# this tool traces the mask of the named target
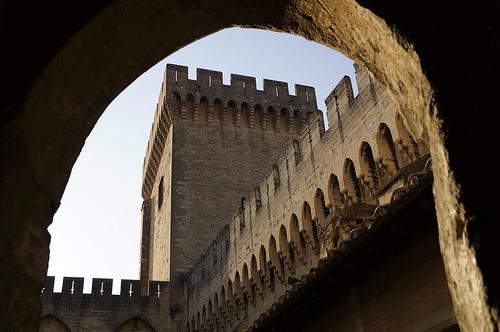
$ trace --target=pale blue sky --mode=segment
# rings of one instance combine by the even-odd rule
[[[224,83],[228,85],[231,73],[257,77],[257,88],[262,90],[262,82],[264,78],[288,82],[290,93],[294,95],[294,84],[315,86],[319,109],[325,112],[324,100],[344,75],[350,76],[356,92],[353,61],[326,47],[292,35],[258,30],[233,28],[224,30],[202,39],[182,49],[163,60],[141,76],[119,95],[108,107],[87,139],[84,147],[73,169],[59,209],[49,230],[52,236],[48,275],[56,276],[56,291],[60,291],[63,276],[85,277],[84,292],[90,292],[92,277],[114,278],[113,293],[119,292],[119,279],[138,279],[141,212],[141,187],[142,165],[166,64],[170,63],[189,66],[189,79],[195,79],[196,68],[223,71]]]

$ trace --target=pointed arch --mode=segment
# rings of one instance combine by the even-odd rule
[[[136,331],[138,330],[147,332],[148,331],[157,331],[152,327],[148,324],[148,323],[136,316],[127,320],[121,324],[115,329],[114,328],[114,332],[129,332]]]
[[[358,178],[357,180],[354,164],[351,159],[345,159],[344,168],[344,181],[346,197],[349,201],[354,202],[359,202],[361,195],[359,183]]]
[[[172,92],[171,94],[171,98],[173,109],[173,113],[175,114],[175,118],[180,120],[182,118],[182,113],[181,98],[178,92]]]
[[[228,103],[227,111],[226,124],[227,126],[232,127],[236,127],[236,103],[232,100],[231,99]]]
[[[195,332],[196,331],[195,316],[192,316],[191,321],[191,332]]]
[[[404,123],[403,117],[396,111],[396,126],[399,136],[398,144],[400,149],[402,153],[408,160],[410,162],[414,161],[420,157],[419,145],[415,141],[412,136],[407,129]],[[424,143],[420,145],[425,145]]]
[[[269,287],[274,288],[274,275],[272,270],[269,266],[269,263],[266,251],[264,245],[261,245],[259,252],[259,271],[260,279],[264,281]]]
[[[239,127],[242,128],[249,128],[249,107],[247,103],[242,103],[240,112],[239,113]]]
[[[360,179],[361,179],[363,185],[371,191],[378,187],[379,180],[378,177],[378,170],[374,160],[372,151],[371,147],[367,142],[363,141],[361,144],[360,151],[359,160],[360,158],[361,175]]]
[[[342,206],[344,203],[344,198],[342,194],[341,193],[339,184],[337,176],[335,174],[331,174],[329,178],[328,187],[328,193],[330,204],[336,208]]]
[[[259,273],[257,260],[256,256],[252,253],[251,262],[251,267],[250,265],[251,271],[250,270],[251,276],[251,281],[253,288],[254,291],[259,293],[259,294],[263,299],[265,295],[264,292],[263,281],[260,273]]]
[[[222,102],[218,97],[214,102],[213,108],[212,111],[212,123],[215,124],[222,124],[222,111],[223,113],[222,106]]]
[[[398,171],[399,169],[395,147],[391,132],[389,128],[385,123],[381,123],[378,130],[377,135],[377,144],[380,157],[378,161],[380,168],[386,171],[388,175],[391,175]]]
[[[195,107],[195,100],[193,95],[189,94],[186,97],[186,117],[187,119],[192,121],[194,119]]]
[[[199,310],[196,315],[195,330],[198,331],[202,331],[201,322],[201,316]]]
[[[200,122],[208,122],[209,105],[207,97],[204,96],[200,98],[200,102],[199,107],[197,119]]]
[[[224,285],[222,285],[220,291],[219,305],[224,316],[229,324],[232,324],[233,320],[233,314],[228,305],[228,300],[226,292]]]
[[[262,244],[259,251],[259,273],[262,277],[266,278],[268,274],[266,249],[265,248]]]
[[[141,312],[136,310],[125,315],[116,320],[110,327],[107,331],[115,331],[126,322],[136,318],[138,319],[147,325],[151,328],[151,331],[160,331],[159,327],[155,323],[153,320]]]
[[[280,262],[277,245],[275,238],[272,234],[270,237],[269,244],[269,251],[270,269],[270,273],[276,273],[279,279],[282,280],[284,271],[282,269],[282,265]]]
[[[253,284],[257,284],[259,277],[257,262],[256,256],[253,253],[251,257],[250,273],[250,277],[251,281]]]
[[[47,314],[49,315],[45,315],[41,318],[39,331],[53,331],[70,332],[71,330],[68,326],[63,320],[56,316],[57,315]]]
[[[285,263],[289,270],[294,271],[295,263],[295,258],[293,249],[291,245],[289,244],[288,239],[286,228],[284,225],[281,225],[279,235],[279,250],[278,254],[281,258],[280,260],[280,264],[284,264],[282,269],[284,274],[284,267]]]
[[[263,129],[262,125],[263,121],[263,109],[261,105],[259,104],[257,104],[254,108],[253,124],[251,123],[250,122],[251,128],[253,128],[255,130],[261,130]]]
[[[221,311],[221,307],[218,294],[217,291],[214,295],[213,300],[213,310],[215,318],[218,324],[222,327],[226,326],[225,325],[225,318]]]
[[[202,308],[201,321],[201,325],[204,329],[208,330],[209,329],[209,325],[207,320],[207,316],[206,307],[204,304]]]
[[[310,206],[308,202],[304,201],[302,209],[302,223],[304,231],[303,235],[308,241],[311,245],[313,249],[316,249],[319,245],[316,222],[312,219],[312,215]]]
[[[277,128],[276,121],[276,111],[274,107],[270,106],[267,111],[267,116],[265,129],[268,131],[273,133],[276,132]]]
[[[248,267],[246,263],[244,263],[243,266],[241,276],[241,283],[242,289],[244,293],[249,299],[249,300],[253,302],[254,298],[253,300],[251,285],[250,283]]]
[[[300,133],[302,126],[302,115],[300,111],[299,110],[295,110],[294,112],[293,123],[293,134],[297,134],[296,135],[300,134]]]
[[[289,113],[287,109],[286,108],[282,108],[280,113],[280,117],[279,132],[282,133],[289,133]]]
[[[230,309],[231,309],[234,314],[238,317],[240,316],[240,308],[236,299],[235,288],[234,290],[233,284],[231,280],[231,278],[228,278],[226,290],[226,294]]]
[[[216,325],[216,321],[215,318],[211,299],[208,300],[207,309],[207,321],[210,326],[213,327]]]
[[[306,255],[306,247],[305,240],[302,233],[300,232],[298,219],[296,215],[292,214],[290,222],[290,228],[291,240],[290,244],[293,248],[298,254],[299,257],[302,261],[306,261],[307,256]]]
[[[311,111],[310,111],[309,112],[308,111],[306,115],[307,117],[307,122],[309,122],[313,117],[314,119],[315,113]]]
[[[326,206],[325,200],[323,192],[319,187],[316,191],[314,205],[315,203],[315,208],[316,214],[318,218],[318,221],[320,224],[324,222],[326,218],[330,215],[330,210]]]
[[[242,288],[241,280],[240,275],[238,271],[235,272],[233,287],[233,291],[235,296],[236,301],[245,309],[247,307],[246,304],[245,297]]]

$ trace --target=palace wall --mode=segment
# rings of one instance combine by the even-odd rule
[[[112,295],[112,279],[93,278],[92,283],[92,290],[90,294],[83,294],[84,278],[64,277],[63,282],[62,293],[54,293],[54,277],[48,276],[41,297],[43,305],[42,320],[40,331],[117,331],[126,330],[130,326],[137,326],[142,331],[167,331],[169,321],[168,288],[168,282],[156,281],[149,281],[149,295],[141,295],[139,280],[121,280],[120,295]]]
[[[287,83],[264,79],[264,90],[256,90],[256,78],[232,74],[230,85],[223,85],[221,72],[198,69],[196,80],[188,80],[188,67],[168,64],[166,70],[144,163],[143,182],[143,198],[151,203],[144,211],[143,231],[141,262],[141,276],[143,284],[147,285],[147,279],[171,281],[170,306],[184,308],[184,278],[233,213],[254,185],[258,183],[292,140],[297,138],[306,121],[318,112],[314,88],[299,85],[295,86],[295,95],[289,95]],[[147,274],[142,272],[142,268],[149,270]]]
[[[322,114],[318,112],[302,129],[299,138],[289,145],[280,159],[269,170],[266,177],[247,195],[244,202],[192,270],[187,280],[186,298],[188,322],[192,329],[198,329],[218,326],[224,329],[238,325],[241,319],[251,323],[273,306],[292,286],[289,282],[308,274],[328,254],[320,251],[318,228],[341,209],[356,206],[368,214],[374,212],[376,207],[391,203],[392,191],[407,184],[408,177],[418,166],[423,169],[428,151],[424,142],[416,143],[407,132],[396,108],[389,98],[370,78],[368,74],[356,66],[356,72],[359,94],[354,98],[349,77],[344,77],[326,100],[329,129],[325,133]]]

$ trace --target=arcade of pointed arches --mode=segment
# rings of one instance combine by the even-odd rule
[[[392,138],[391,128],[385,123],[379,123],[376,139],[379,157],[374,161],[371,145],[365,141],[361,142],[359,152],[360,173],[356,173],[354,162],[346,157],[343,169],[329,176],[326,196],[321,189],[317,188],[313,203],[316,214],[313,220],[310,203],[304,200],[300,213],[292,213],[289,223],[281,223],[277,237],[271,234],[268,247],[260,246],[258,253],[252,254],[249,264],[243,263],[241,273],[236,271],[233,279],[228,278],[226,286],[222,285],[204,307],[187,321],[187,331],[203,331],[203,327],[218,325],[222,329],[232,326],[242,317],[250,303],[254,305],[266,296],[266,292],[273,292],[277,282],[283,283],[287,282],[287,278],[295,276],[297,264],[306,264],[310,255],[319,255],[319,241],[316,227],[333,213],[336,208],[358,202],[377,204],[377,190],[381,188],[382,184],[396,175],[401,168],[429,153],[429,148],[423,143],[417,144],[404,125],[400,115],[396,113],[396,127],[399,137],[395,142]],[[344,189],[340,188],[337,174],[343,174]],[[273,166],[273,176],[280,176]],[[279,179],[273,182],[279,185]]]
[[[200,122],[203,121],[214,124],[221,124],[225,126],[229,126],[280,133],[299,134],[301,130],[309,119],[310,119],[316,114],[309,110],[305,115],[299,109],[282,108],[278,110],[273,106],[264,107],[260,104],[251,105],[246,102],[242,102],[239,106],[234,100],[230,100],[226,103],[219,98],[216,98],[211,105],[206,95],[196,99],[192,94],[187,94],[183,100],[178,92],[171,92],[171,101],[166,102],[173,111],[175,119],[191,120]]]

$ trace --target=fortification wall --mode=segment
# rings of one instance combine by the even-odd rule
[[[350,80],[347,76],[341,81],[326,100],[329,128],[325,134],[322,116],[318,114],[302,129],[300,137],[288,146],[284,154],[249,195],[240,208],[218,237],[223,243],[213,242],[187,278],[187,316],[190,326],[197,330],[203,327],[219,325],[225,328],[233,326],[242,318],[250,322],[255,320],[292,287],[289,282],[308,273],[327,253],[320,253],[317,229],[326,218],[336,213],[337,209],[357,204],[367,211],[373,211],[377,206],[389,203],[394,189],[405,185],[408,175],[406,167],[429,152],[424,143],[418,145],[405,130],[402,119],[397,116],[396,109],[386,94],[370,80],[368,74],[356,67],[359,95],[353,98]]]
[[[93,278],[92,283],[92,290],[90,294],[83,294],[84,278],[64,277],[63,282],[62,293],[54,293],[54,277],[48,276],[41,295],[41,300],[43,305],[42,320],[40,331],[117,331],[132,326],[138,327],[140,331],[166,331],[169,325],[168,283],[160,281],[149,281],[149,293],[146,297],[140,294],[140,280],[121,280],[121,290],[119,295],[112,295],[112,279]]]

